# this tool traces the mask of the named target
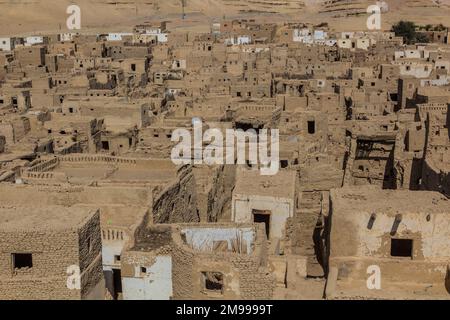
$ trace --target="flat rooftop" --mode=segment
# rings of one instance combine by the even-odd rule
[[[169,160],[165,159],[128,158],[97,154],[71,154],[64,156],[58,156],[56,165],[39,169],[34,172],[53,172],[57,176],[66,178],[70,183],[79,184],[88,184],[94,181],[98,181],[114,183],[122,183],[131,182],[142,183],[163,184],[176,178],[178,167]],[[42,158],[43,161],[51,161],[55,157]],[[36,164],[35,168],[39,168],[40,164]]]
[[[450,200],[443,195],[437,192],[429,191],[390,190],[383,190],[376,186],[355,186],[339,189],[332,189],[330,193],[334,213],[336,212],[374,211],[374,212],[381,211],[421,213],[437,213],[450,214]]]
[[[6,232],[21,231],[42,231],[46,230],[50,231],[75,229],[83,225],[95,214],[97,210],[92,208],[73,206],[74,207],[54,206],[33,207],[17,206],[5,206],[0,208],[0,231]]]
[[[272,197],[289,198],[294,199],[295,195],[296,171],[280,170],[276,175],[270,176],[261,175],[259,170],[245,170],[237,170],[236,177],[236,184],[233,194],[250,195],[254,195]]]

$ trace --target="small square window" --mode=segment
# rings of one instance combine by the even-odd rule
[[[32,254],[30,253],[13,253],[12,256],[13,269],[23,269],[32,268],[33,266],[32,258]]]
[[[114,258],[114,262],[116,263],[120,263],[121,259],[121,256],[119,255],[115,255]]]
[[[202,275],[203,289],[207,292],[219,294],[223,294],[223,283],[224,285],[223,278],[223,274],[219,272],[202,272]]]
[[[413,240],[411,239],[391,239],[391,250],[390,255],[393,257],[408,257],[412,258],[413,254]]]

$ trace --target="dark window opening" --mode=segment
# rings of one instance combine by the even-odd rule
[[[315,132],[315,121],[309,121],[307,122],[308,130],[308,134],[314,134]]]
[[[280,163],[280,167],[283,168],[287,168],[288,166],[288,160],[281,160]]]
[[[146,267],[142,267],[140,268],[141,274],[146,274],[147,272],[147,268]]]
[[[222,294],[223,292],[223,274],[219,272],[202,272],[203,281],[203,285],[204,289],[210,291]]]
[[[74,109],[70,107],[69,109],[69,113],[73,113]]]
[[[131,69],[133,72],[136,71],[136,64],[131,64]]]
[[[88,252],[91,252],[92,250],[91,238],[89,236],[87,239],[87,244]]]
[[[109,150],[109,142],[107,141],[102,141],[102,149],[107,150]]]
[[[119,263],[121,260],[121,256],[119,255],[115,255],[114,257],[114,261],[115,263]]]
[[[394,257],[408,257],[412,258],[413,240],[411,239],[391,239],[391,256]]]
[[[259,210],[253,209],[252,211],[253,215],[253,219],[254,223],[264,223],[265,225],[265,229],[267,238],[269,238],[270,234],[270,219],[271,211],[267,210]]]
[[[13,253],[12,256],[13,267],[14,269],[31,268],[33,267],[32,258],[32,254],[30,253]]]

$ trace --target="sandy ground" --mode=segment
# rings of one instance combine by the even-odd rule
[[[243,0],[187,0],[186,12],[188,17],[185,21],[181,21],[181,0],[119,0],[115,1],[101,0],[0,0],[0,36],[13,35],[24,35],[44,33],[54,33],[66,30],[66,21],[68,16],[66,9],[68,5],[76,3],[81,9],[82,32],[123,31],[129,31],[133,25],[147,21],[169,20],[177,23],[182,30],[197,31],[208,31],[210,24],[213,20],[236,18],[256,18],[260,20],[284,22],[291,21],[314,23],[328,22],[331,28],[338,31],[349,30],[366,30],[366,23],[367,15],[345,16],[355,8],[360,11],[377,1],[362,0],[354,1],[349,5],[338,4],[331,7],[324,5],[322,0],[261,0],[257,1]],[[439,23],[450,26],[450,0],[418,0],[388,0],[390,11],[382,16],[382,25],[383,29],[389,29],[392,24],[402,19],[412,20],[420,24]]]

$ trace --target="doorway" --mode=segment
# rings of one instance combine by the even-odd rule
[[[121,274],[121,270],[119,269],[112,269],[113,273],[113,279],[114,293],[114,297],[112,297],[116,300],[120,297],[118,296],[122,296],[122,289]]]
[[[271,211],[269,210],[258,210],[254,209],[252,210],[253,218],[253,222],[256,223],[264,223],[265,227],[266,235],[268,240],[270,237],[270,229]]]

